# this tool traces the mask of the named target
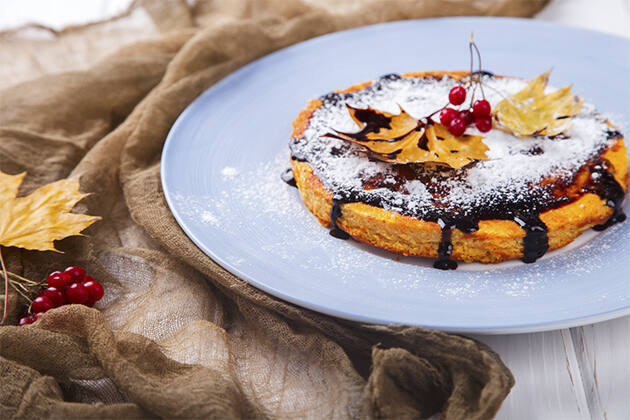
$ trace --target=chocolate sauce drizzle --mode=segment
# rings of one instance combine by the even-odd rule
[[[506,199],[501,202],[459,212],[450,210],[446,212],[437,204],[430,209],[424,209],[423,215],[415,214],[409,209],[402,209],[401,214],[437,223],[441,226],[441,238],[438,247],[438,256],[433,265],[437,269],[452,270],[457,268],[457,262],[451,259],[453,247],[451,238],[454,228],[466,233],[472,233],[479,229],[479,220],[511,220],[518,224],[525,232],[523,240],[523,262],[532,263],[543,256],[549,248],[548,235],[548,228],[540,218],[540,214],[548,210],[557,208],[575,201],[584,193],[595,193],[614,211],[606,222],[592,228],[600,231],[625,220],[626,216],[621,206],[626,194],[609,169],[610,165],[606,160],[597,157],[583,166],[591,173],[589,180],[580,192],[571,194],[554,194],[554,189],[562,189],[571,185],[575,179],[542,187],[532,185],[532,190],[541,189],[535,194],[528,195],[526,199],[516,200]],[[363,189],[334,191],[330,215],[332,227],[329,234],[340,239],[347,239],[351,236],[337,225],[337,221],[342,215],[341,204],[361,202],[385,209],[387,204],[382,197],[365,194],[365,190],[380,188],[398,189],[400,185],[385,184],[383,179],[364,180]],[[409,165],[393,165],[394,170],[397,174],[396,179],[420,179],[435,196],[439,196],[441,186],[432,181],[430,177],[423,178],[413,171]],[[319,98],[325,103],[336,104],[347,100],[349,93],[331,93]],[[380,80],[395,80],[401,76],[393,74],[384,76],[375,82],[377,90]],[[304,162],[308,160],[291,148],[293,159]],[[527,154],[538,155],[545,152],[539,147],[533,147]],[[294,187],[296,182],[292,177],[285,179],[288,170],[281,178]],[[364,121],[367,126],[383,125],[384,121]],[[621,137],[621,133],[612,130],[607,133],[609,138]],[[493,77],[493,73],[482,71],[483,76]],[[368,113],[361,118],[370,119]],[[344,152],[333,150],[333,154]]]
[[[596,194],[605,201],[606,205],[613,209],[613,213],[605,223],[592,227],[597,231],[602,231],[614,224],[622,222],[626,220],[626,215],[622,209],[622,205],[625,195],[623,188],[619,184],[609,170],[609,164],[606,160],[602,160],[591,167],[589,183],[582,189],[586,192],[591,192]]]
[[[492,77],[496,76],[492,72],[485,70],[479,70],[477,71],[473,71],[472,73],[473,75],[477,75],[479,74],[482,76]]]
[[[345,201],[337,198],[332,198],[332,204],[330,213],[330,217],[332,228],[329,232],[330,235],[334,237],[339,239],[346,240],[350,238],[350,235],[346,232],[339,228],[337,224],[337,219],[342,216],[342,212],[341,205],[345,203]]]
[[[452,270],[456,269],[458,265],[456,261],[450,259],[453,247],[451,242],[452,232],[454,225],[446,224],[440,219],[438,222],[442,228],[441,233],[441,239],[438,248],[438,258],[434,262],[433,267],[437,269],[448,270]]]
[[[479,220],[511,220],[518,224],[525,232],[523,240],[523,262],[532,263],[543,256],[549,248],[548,235],[548,229],[544,222],[540,219],[539,215],[548,210],[560,207],[576,200],[580,195],[573,197],[564,196],[551,199],[545,202],[541,200],[534,200],[507,202],[496,205],[479,208],[467,213],[456,214],[447,219],[442,216],[438,210],[423,215],[422,220],[437,222],[441,227],[441,238],[438,248],[438,257],[433,266],[439,269],[448,270],[457,269],[457,263],[450,259],[453,248],[451,238],[453,229],[457,229],[465,233],[473,233],[479,229]],[[604,224],[594,226],[594,230],[603,230],[616,223],[623,222],[627,218],[621,207],[625,194],[623,189],[608,170],[605,161],[598,161],[588,166],[591,176],[591,181],[584,187],[583,192],[591,192],[597,194],[613,209],[613,213]],[[353,202],[361,202],[383,208],[385,203],[378,200],[368,199],[355,192],[345,192],[336,196],[331,207],[330,217],[333,228],[330,232],[332,236],[342,239],[348,239],[349,235],[338,227],[337,220],[342,215],[341,204]]]
[[[513,220],[525,231],[525,236],[523,239],[523,256],[522,261],[526,263],[532,263],[543,256],[549,248],[548,237],[548,227],[540,220],[539,215],[535,214],[524,220],[519,217],[515,217]]]
[[[281,174],[281,178],[284,182],[293,187],[297,187],[296,181],[295,180],[293,176],[292,169],[288,168]]]

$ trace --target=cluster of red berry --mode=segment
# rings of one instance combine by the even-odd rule
[[[474,102],[471,108],[458,111],[453,108],[449,107],[444,108],[440,113],[440,123],[447,127],[450,133],[454,136],[458,137],[464,134],[466,127],[474,122],[478,130],[482,132],[487,132],[492,128],[491,109],[490,103],[485,98]],[[451,89],[449,93],[449,102],[453,105],[461,105],[466,99],[466,91],[464,87],[460,86],[456,86]]]
[[[21,326],[30,324],[34,322],[38,319],[39,315],[53,308],[68,304],[83,304],[91,307],[104,296],[104,287],[91,276],[87,275],[82,267],[75,266],[69,266],[64,272],[56,271],[50,274],[47,279],[47,286],[33,301],[30,307],[31,314],[20,319],[19,324]]]

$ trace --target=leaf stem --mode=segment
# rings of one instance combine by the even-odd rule
[[[2,270],[4,277],[4,304],[2,320],[0,321],[0,325],[4,325],[7,317],[8,311],[8,285],[9,287],[8,273],[6,269],[2,255],[2,250],[0,246],[0,262]]]

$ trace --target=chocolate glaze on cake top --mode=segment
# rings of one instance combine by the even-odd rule
[[[359,130],[347,111],[346,104],[361,108],[371,107],[383,111],[399,113],[399,105],[415,118],[422,118],[442,107],[450,89],[457,84],[451,77],[432,78],[403,77],[387,74],[368,87],[352,93],[331,93],[320,98],[323,104],[315,110],[303,135],[290,141],[292,158],[309,163],[326,188],[335,194],[331,214],[333,228],[332,235],[346,237],[337,232],[336,218],[341,216],[340,204],[351,202],[362,202],[423,220],[438,222],[443,231],[436,268],[451,269],[457,266],[450,259],[450,233],[454,227],[468,233],[477,230],[479,220],[496,219],[513,220],[525,230],[524,249],[524,262],[532,262],[544,254],[548,247],[546,227],[538,217],[540,213],[578,198],[554,194],[555,189],[570,185],[580,168],[587,167],[596,175],[587,190],[603,197],[616,210],[606,226],[625,218],[620,207],[624,191],[606,169],[606,163],[597,157],[602,150],[614,144],[620,133],[612,130],[592,105],[585,103],[580,113],[573,118],[571,127],[559,137],[518,137],[497,129],[483,134],[470,127],[468,133],[483,136],[485,144],[489,147],[488,160],[475,162],[458,170],[433,164],[392,164],[369,160],[360,146],[322,135],[335,131],[354,132]],[[526,85],[526,81],[510,78],[496,78],[486,74],[483,78],[486,97],[493,107],[505,96],[514,94]],[[553,183],[540,183],[544,179],[554,179]]]

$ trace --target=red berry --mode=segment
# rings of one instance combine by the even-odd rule
[[[91,276],[86,276],[86,281],[83,283],[88,292],[89,296],[89,300],[95,302],[99,300],[103,297],[104,293],[104,289],[102,285],[98,282],[94,280]]]
[[[480,100],[478,100],[474,102],[472,109],[473,109],[473,115],[476,117],[485,117],[490,116],[491,111],[491,107],[488,101],[484,99]]]
[[[34,322],[34,319],[29,316],[28,316],[20,319],[18,324],[19,326],[23,326],[31,324]]]
[[[73,283],[79,283],[83,281],[84,281],[85,274],[85,270],[83,268],[76,266],[71,266],[67,268],[64,271],[70,275],[72,284]]]
[[[64,305],[66,301],[64,293],[62,290],[55,287],[48,287],[43,291],[43,295],[49,298],[53,303],[54,307],[58,307]]]
[[[454,105],[459,105],[463,103],[465,101],[466,97],[466,90],[461,86],[455,86],[450,90],[449,95],[449,102]]]
[[[71,278],[69,274],[64,272],[56,271],[48,276],[47,280],[48,286],[56,288],[62,290],[66,288],[71,282]]]
[[[88,301],[89,297],[88,291],[82,283],[73,283],[66,289],[65,294],[66,299],[68,303],[75,304],[82,304]]]
[[[492,121],[491,117],[487,116],[483,117],[480,117],[475,119],[475,124],[478,130],[485,133],[486,132],[490,131],[492,127]]]
[[[43,315],[43,312],[38,312],[40,313],[36,313],[30,316],[32,320],[32,322],[34,322],[38,320],[41,315]]]
[[[458,112],[454,109],[449,107],[444,109],[440,112],[440,121],[442,125],[447,126],[448,126],[453,119],[454,118],[458,116]]]
[[[464,122],[466,126],[467,126],[473,123],[474,119],[472,112],[469,111],[471,110],[463,110],[459,112],[459,116]]]
[[[464,121],[459,117],[455,117],[451,122],[448,127],[449,132],[454,136],[458,137],[462,135],[466,129],[466,125]]]
[[[49,297],[45,296],[41,296],[34,299],[31,308],[31,312],[36,313],[45,312],[54,307],[53,301]]]

